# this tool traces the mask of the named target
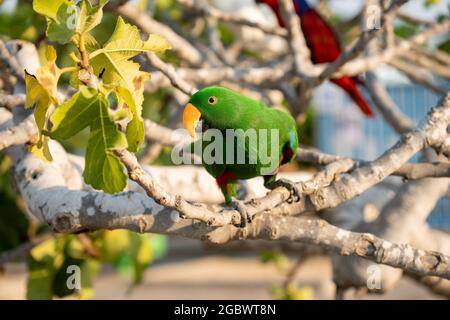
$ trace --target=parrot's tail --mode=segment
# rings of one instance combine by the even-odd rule
[[[359,107],[364,114],[369,117],[373,117],[374,115],[372,109],[358,88],[355,82],[352,78],[348,77],[345,77],[337,79],[332,79],[332,83],[333,82],[344,89],[351,97],[353,100]]]

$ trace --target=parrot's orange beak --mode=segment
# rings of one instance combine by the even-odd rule
[[[189,102],[185,107],[183,113],[183,125],[188,131],[191,136],[191,137],[195,138],[196,134],[195,129],[197,124],[200,119],[201,115],[200,111],[193,105]]]

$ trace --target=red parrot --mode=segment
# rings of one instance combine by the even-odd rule
[[[338,39],[330,25],[321,17],[317,11],[310,7],[305,0],[293,0],[295,9],[301,20],[301,27],[305,37],[306,43],[311,52],[311,59],[314,64],[326,63],[335,61],[341,55],[341,47]],[[330,81],[337,85],[347,92],[365,115],[370,117],[374,115],[373,111],[361,93],[357,86],[357,80],[351,77],[345,76],[337,79],[331,79]],[[257,2],[266,4],[273,10],[277,17],[279,25],[283,27],[285,26],[280,13],[278,0],[257,0]]]

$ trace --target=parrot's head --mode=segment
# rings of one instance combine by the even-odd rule
[[[192,95],[188,103],[185,107],[183,114],[183,126],[187,129],[191,136],[195,138],[196,134],[196,128],[200,120],[208,127],[215,128],[219,128],[231,122],[239,117],[239,101],[242,100],[242,96],[228,89],[221,87],[207,87],[198,91]]]

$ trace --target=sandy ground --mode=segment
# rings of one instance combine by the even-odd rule
[[[110,270],[104,270],[98,277],[95,283],[95,299],[240,299],[272,299],[271,288],[280,284],[283,280],[283,274],[272,265],[261,264],[257,255],[249,253],[231,254],[209,250],[205,250],[196,242],[171,240],[173,250],[168,254],[167,258],[156,263],[146,270],[143,283],[131,292],[126,293],[129,286],[129,280],[119,276]],[[299,270],[296,280],[301,286],[313,287],[315,299],[332,299],[334,295],[334,286],[332,282],[331,267],[328,259],[323,257],[309,259]],[[0,299],[21,299],[25,298],[26,280],[26,273],[23,265],[16,265],[7,266],[7,272],[0,276]],[[434,299],[439,298],[411,280],[405,278],[389,294],[369,296],[365,299]]]

